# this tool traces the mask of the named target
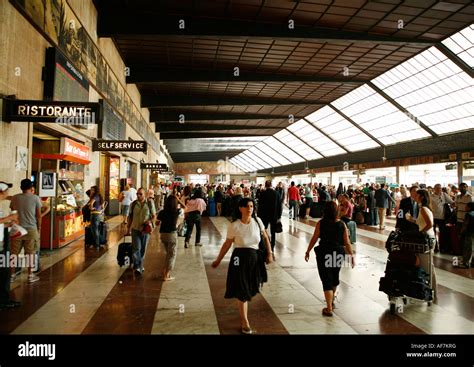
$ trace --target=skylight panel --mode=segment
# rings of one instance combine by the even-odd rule
[[[257,148],[263,152],[268,156],[272,158],[272,160],[276,163],[272,163],[273,168],[274,167],[284,165],[288,165],[292,163],[284,157],[279,153],[263,142],[258,144],[256,147]]]
[[[473,79],[466,73],[434,47],[431,48],[414,57],[415,61],[424,62],[426,69],[421,72],[413,73],[403,80],[398,80],[394,83],[386,85],[386,78],[375,78],[373,82],[392,98],[437,134],[445,134],[474,128],[474,86]],[[383,76],[390,75],[398,66],[381,75]],[[407,92],[401,93],[404,88]],[[430,65],[425,60],[430,60]],[[464,123],[468,120],[472,123]]]
[[[282,155],[286,158],[292,163],[296,163],[303,162],[305,159],[301,157],[291,149],[284,144],[280,141],[273,137],[271,137],[264,141],[264,142]]]
[[[474,67],[474,24],[471,25],[458,32],[452,36],[441,42],[467,64],[472,68]]]

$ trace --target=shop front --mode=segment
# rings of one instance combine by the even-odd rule
[[[86,203],[84,183],[84,167],[90,163],[89,156],[89,147],[66,137],[56,138],[45,133],[35,132],[33,143],[33,178],[36,183],[37,190],[43,202],[43,206],[50,208],[50,213],[42,218],[41,239],[41,249],[53,249],[62,247],[76,240],[84,235],[83,222],[81,208]],[[48,151],[55,151],[58,153],[45,153]]]
[[[125,185],[136,184],[137,170],[137,165],[128,159],[124,159],[124,167],[121,167],[121,157],[117,152],[147,152],[147,143],[143,141],[113,140],[105,139],[95,139],[92,144],[93,151],[100,152],[100,170],[99,189],[104,199],[108,204],[106,208],[106,214],[110,216],[118,215],[120,212],[119,193],[124,190]],[[121,168],[125,170],[127,177],[121,179]],[[110,125],[111,118],[107,121]]]

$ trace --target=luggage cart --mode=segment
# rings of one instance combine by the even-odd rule
[[[397,306],[401,300],[405,306],[410,298],[411,299],[427,302],[428,307],[432,305],[434,291],[432,285],[433,254],[431,250],[433,249],[436,243],[436,238],[424,238],[424,242],[413,242],[401,239],[404,236],[400,233],[391,236],[391,244],[387,248],[389,255],[389,259],[385,271],[385,277],[380,278],[380,286],[379,290],[387,294],[390,304],[390,313],[394,315],[397,311]],[[403,255],[408,258],[412,255],[415,260],[417,255],[420,262],[419,266],[413,265],[408,265],[407,269],[403,269],[403,265],[398,264],[392,267],[390,257],[394,258],[396,256],[390,255],[398,251],[397,255]],[[411,271],[413,274],[418,273],[418,278],[409,276]],[[415,270],[418,268],[423,270]]]

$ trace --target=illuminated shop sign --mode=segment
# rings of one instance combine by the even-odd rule
[[[140,141],[118,140],[94,140],[92,143],[92,151],[122,151],[143,152],[147,152],[147,141]]]
[[[80,102],[44,101],[26,100],[4,99],[3,116],[4,121],[48,122],[71,124],[95,124],[102,121],[102,111],[100,103]]]
[[[61,137],[61,143],[60,154],[68,155],[71,156],[84,160],[89,160],[89,149],[88,147],[68,138],[63,137],[62,139]]]
[[[166,164],[156,163],[141,163],[140,168],[143,169],[149,169],[159,171],[168,171],[168,168]]]

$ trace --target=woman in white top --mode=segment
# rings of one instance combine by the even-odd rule
[[[127,220],[131,203],[133,201],[132,198],[133,194],[131,190],[129,185],[124,186],[124,191],[121,192],[119,198],[122,207],[123,223],[123,224],[127,224]]]
[[[244,198],[239,203],[239,218],[233,222],[229,224],[226,239],[216,259],[212,264],[212,268],[217,268],[233,243],[234,247],[229,264],[227,277],[225,298],[237,298],[238,306],[241,319],[241,331],[245,334],[252,334],[256,332],[250,326],[248,318],[248,303],[259,291],[260,285],[264,282],[266,277],[264,261],[268,264],[272,262],[272,256],[271,245],[261,220],[254,215],[254,203],[252,199],[248,198]],[[267,256],[265,260],[259,258],[257,251],[262,238],[267,250]]]
[[[427,190],[421,189],[417,190],[415,199],[419,207],[419,211],[418,216],[415,220],[408,212],[405,216],[407,220],[418,225],[419,231],[426,235],[431,239],[435,239],[434,227],[434,217],[432,212],[430,208],[430,196]],[[424,270],[428,272],[429,268],[429,254],[419,254],[420,260],[420,265]],[[432,283],[432,287],[434,291],[436,298],[437,290],[437,284],[435,272],[433,262],[431,265]],[[433,249],[430,251],[433,252]]]

